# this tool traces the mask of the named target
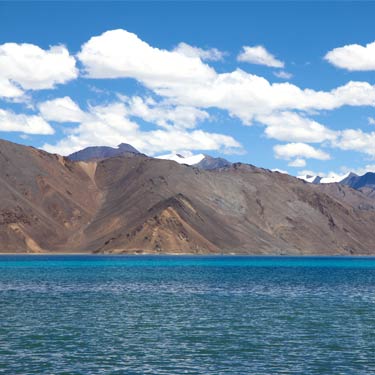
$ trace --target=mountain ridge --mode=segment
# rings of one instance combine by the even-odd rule
[[[129,144],[122,143],[115,148],[104,146],[94,146],[83,149],[73,153],[66,157],[73,161],[89,161],[106,159],[122,155],[124,156],[131,157],[142,154],[139,151]],[[178,153],[173,153],[169,154],[156,156],[155,158],[165,160],[171,160],[181,164],[191,165],[199,168],[208,170],[229,167],[232,163],[225,159],[204,154]]]
[[[0,140],[0,230],[1,252],[56,252],[137,253],[179,253],[202,254],[218,253],[231,254],[372,254],[375,237],[375,201],[361,192],[339,184],[313,185],[288,175],[259,168],[248,164],[236,163],[224,168],[206,170],[166,160],[161,160],[137,154],[132,157],[120,155],[105,159],[77,162],[58,155]]]
[[[115,148],[107,146],[93,146],[87,147],[83,149],[73,153],[67,156],[67,158],[73,161],[86,161],[99,160],[117,156],[121,155],[132,156],[140,154],[139,151],[129,144],[121,143]]]

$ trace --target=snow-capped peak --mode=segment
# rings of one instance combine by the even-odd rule
[[[297,176],[298,178],[306,181],[310,183],[317,184],[336,183],[340,182],[349,176],[350,172],[343,175],[341,175],[333,174],[326,177],[321,177],[318,175],[311,175]]]
[[[336,183],[340,182],[349,176],[350,172],[343,175],[334,175],[326,177],[321,178],[320,183]]]
[[[172,160],[180,164],[194,165],[199,163],[200,162],[205,158],[205,154],[195,154],[195,155],[190,152],[181,152],[179,153],[174,153],[158,156],[155,157],[159,159]]]

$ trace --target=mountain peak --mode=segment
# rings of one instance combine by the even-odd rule
[[[298,176],[298,178],[310,183],[315,184],[339,183],[341,183],[346,179],[348,178],[349,174],[348,172],[347,174],[343,175],[331,175],[326,177],[322,177],[318,175],[310,175],[308,174],[304,176]]]
[[[122,150],[120,151],[130,152],[138,154],[141,153],[131,145],[126,143],[120,143],[117,147],[117,149]]]
[[[133,156],[142,154],[136,149],[130,145],[125,143],[121,143],[115,148],[107,146],[95,146],[87,147],[83,149],[69,155],[68,158],[73,161],[81,161],[98,160],[105,159],[117,156],[124,155]]]
[[[361,176],[359,176],[354,173],[350,173],[346,178],[341,181],[342,184],[349,186],[355,189],[359,189],[365,187],[369,187],[373,189],[375,188],[375,173],[373,172],[368,172]]]

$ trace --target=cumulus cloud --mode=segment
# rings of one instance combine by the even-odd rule
[[[331,141],[337,138],[337,134],[336,133],[323,125],[315,121],[293,112],[283,112],[279,113],[275,113],[270,115],[264,115],[257,117],[257,120],[266,125],[265,133],[268,137],[282,141],[295,142],[320,143],[324,141]]]
[[[238,55],[237,60],[241,62],[245,62],[255,64],[269,66],[267,67],[283,68],[285,64],[281,61],[277,59],[269,52],[262,46],[244,46],[242,52]]]
[[[56,146],[47,145],[65,150],[93,144],[119,144],[119,138],[130,143],[129,138],[133,139],[134,145],[149,153],[177,150],[158,142],[159,138],[169,142],[181,144],[180,150],[220,150],[224,152],[240,149],[240,145],[232,137],[195,130],[199,122],[209,119],[208,108],[219,108],[238,118],[246,125],[256,122],[264,125],[266,137],[288,142],[292,145],[326,142],[335,147],[363,152],[375,156],[374,148],[360,149],[374,140],[371,134],[350,129],[342,132],[333,131],[307,116],[322,110],[332,110],[345,106],[375,106],[375,87],[367,82],[351,82],[328,91],[319,91],[301,88],[288,82],[272,83],[263,77],[248,73],[240,69],[225,73],[218,73],[203,61],[222,59],[222,52],[215,49],[206,50],[183,43],[173,50],[162,49],[151,46],[132,33],[120,29],[106,32],[87,40],[76,57],[82,62],[86,78],[133,78],[159,97],[157,101],[149,98],[125,97],[116,104],[89,108],[88,112],[84,112],[68,97],[59,98],[39,104],[39,109],[44,122],[49,126],[45,121],[78,122],[79,126]],[[51,88],[75,78],[78,74],[74,59],[64,46],[55,46],[47,50],[28,44],[8,43],[0,46],[0,95],[11,98],[22,97],[24,90]],[[281,68],[285,65],[260,46],[251,47],[245,46],[240,59],[254,55],[265,65]],[[137,123],[137,117],[162,128],[148,132],[141,131]],[[305,154],[289,156],[289,165],[302,165],[309,152],[305,147]],[[279,70],[275,75],[287,79],[287,73]],[[321,156],[327,154],[320,150],[312,148]],[[360,141],[349,140],[354,136],[358,136]]]
[[[370,155],[375,157],[375,132],[371,132],[367,133],[359,129],[347,129],[340,132],[340,137],[332,144],[335,146],[343,150],[351,150],[356,151]]]
[[[24,92],[16,85],[6,78],[0,76],[0,97],[7,98],[18,98],[22,96]]]
[[[55,144],[46,144],[42,147],[47,151],[66,155],[88,146],[101,145],[115,146],[122,142],[129,143],[141,151],[148,154],[153,155],[158,153],[185,150],[215,150],[228,151],[232,149],[241,149],[241,145],[233,137],[221,134],[207,132],[197,129],[190,131],[184,128],[172,127],[147,131],[142,131],[137,123],[129,118],[129,109],[123,102],[118,102],[103,106],[98,106],[90,107],[90,111],[85,114],[85,116],[79,126],[69,130],[67,136]]]
[[[265,78],[236,69],[234,72],[218,74],[213,80],[209,80],[193,85],[188,84],[168,86],[154,90],[157,94],[168,98],[175,103],[204,108],[214,107],[226,110],[232,115],[238,117],[246,124],[251,124],[257,115],[270,114],[277,111],[294,110],[306,111],[331,110],[347,105],[356,106],[375,106],[375,87],[366,82],[351,82],[330,91],[317,91],[309,89],[302,89],[297,86],[287,82],[279,83],[271,83]]]
[[[24,90],[32,90],[49,89],[53,88],[58,84],[66,83],[78,76],[78,70],[75,65],[76,63],[75,58],[69,54],[68,50],[63,46],[52,46],[48,50],[44,50],[37,46],[32,44],[5,43],[0,46],[0,88],[5,89],[0,91],[0,96],[7,97],[14,97],[21,96]]]
[[[84,65],[87,76],[94,78],[134,78],[151,88],[158,88],[169,87],[186,83],[192,84],[203,82],[215,76],[215,71],[207,65],[203,63],[199,57],[190,57],[175,51],[171,51],[155,48],[138,38],[138,36],[125,30],[119,29],[105,32],[99,36],[93,37],[86,43],[82,47],[77,56]]]
[[[311,159],[326,160],[330,159],[330,155],[322,150],[314,148],[310,145],[302,143],[290,143],[283,145],[277,145],[273,147],[276,158],[289,160],[294,158],[301,159],[308,158],[306,159]]]
[[[80,122],[85,118],[85,114],[79,107],[71,98],[66,96],[66,97],[51,100],[40,103],[38,106],[41,116],[45,119],[49,121],[64,122]]]
[[[309,89],[303,89],[288,82],[276,83],[271,83],[265,78],[252,74],[247,73],[240,69],[226,73],[218,73],[198,57],[187,56],[180,53],[156,48],[139,39],[136,35],[120,29],[106,32],[98,36],[93,37],[83,45],[78,57],[84,65],[87,77],[98,78],[113,78],[126,77],[135,79],[140,82],[146,87],[175,105],[193,107],[204,109],[213,107],[228,111],[230,115],[238,117],[244,124],[251,124],[255,117],[261,115],[269,115],[277,112],[298,110],[306,112],[324,110],[332,110],[346,105],[357,106],[375,106],[375,87],[367,82],[349,82],[330,91],[317,91]]]
[[[368,123],[371,125],[375,125],[375,118],[371,117],[368,117]]]
[[[226,53],[215,48],[208,49],[204,49],[187,44],[187,43],[182,42],[178,44],[178,46],[173,50],[178,53],[179,53],[188,57],[198,57],[202,60],[211,61],[219,61],[223,59]]]
[[[170,127],[191,129],[196,127],[198,122],[204,121],[209,118],[208,112],[193,107],[185,106],[172,106],[165,103],[160,103],[151,98],[144,99],[138,96],[128,97],[120,96],[120,97],[127,107],[128,115],[140,118],[146,121],[165,128],[172,128]]]
[[[375,41],[364,46],[356,44],[346,45],[342,47],[336,48],[330,51],[325,55],[325,59],[332,64],[337,67],[345,69],[351,71],[366,71],[375,70]]]
[[[17,114],[13,112],[8,110],[0,109],[0,131],[13,132],[20,132],[28,134],[34,134],[49,135],[54,133],[53,128],[42,118],[40,116],[34,115]]]

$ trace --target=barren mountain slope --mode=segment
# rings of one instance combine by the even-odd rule
[[[375,234],[373,230],[375,222],[374,209],[360,207],[344,197],[330,192],[287,175],[272,172],[247,165],[235,164],[226,170],[216,171],[204,171],[172,162],[139,157],[125,160],[121,157],[105,160],[97,165],[96,182],[105,195],[104,204],[84,233],[91,240],[89,248],[96,251],[206,252],[243,253],[306,253],[332,254],[337,253],[371,253]],[[358,199],[368,204],[371,200],[356,192]],[[352,189],[344,188],[351,193]]]
[[[91,219],[95,212],[100,201],[100,195],[94,183],[78,163],[71,162],[60,156],[54,155],[35,149],[0,140],[0,244],[2,252],[33,252],[61,250],[73,251],[78,247],[82,247],[80,231]]]
[[[80,251],[85,252],[148,252],[289,254],[374,254],[375,230],[375,201],[360,192],[338,184],[312,185],[290,176],[238,163],[220,170],[208,171],[168,161],[138,156],[130,158],[121,156],[96,162],[72,162],[63,157],[0,140],[0,240],[2,252]]]

